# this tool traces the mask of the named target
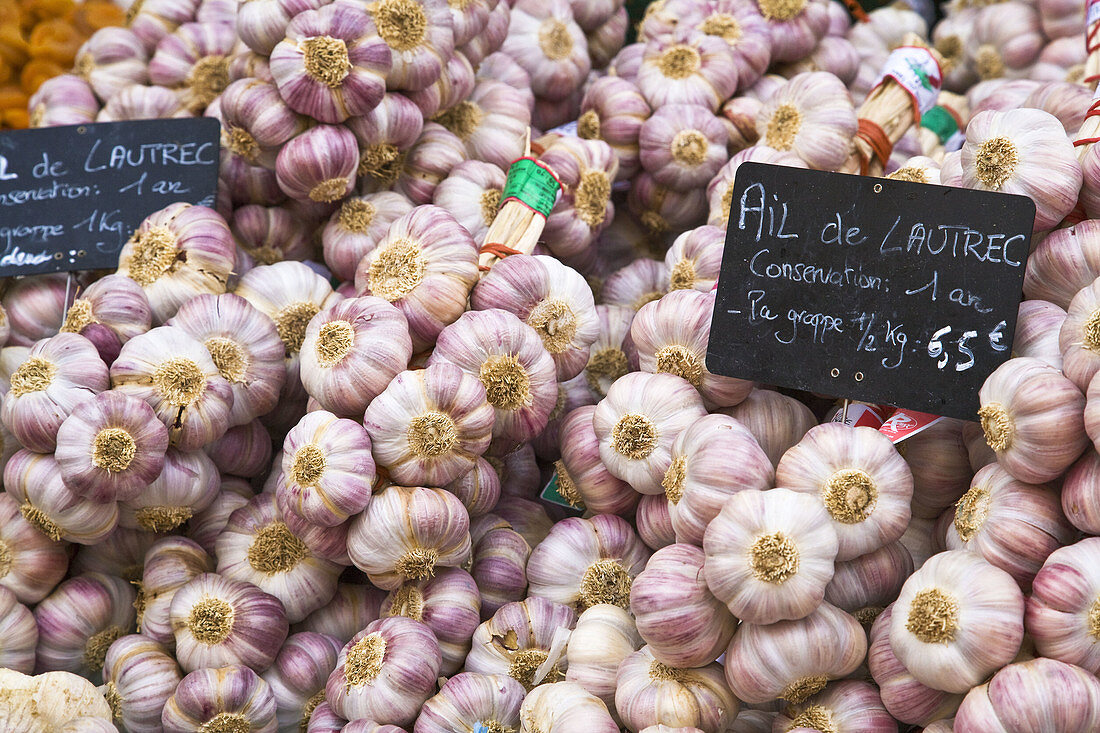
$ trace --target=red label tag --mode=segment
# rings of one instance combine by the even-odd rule
[[[878,429],[896,444],[923,431],[943,419],[941,416],[909,410],[897,409],[886,419]]]
[[[874,405],[862,403],[852,403],[848,405],[846,415],[843,407],[838,407],[831,417],[830,422],[843,423],[850,427],[868,427],[879,429],[887,414],[887,409]]]

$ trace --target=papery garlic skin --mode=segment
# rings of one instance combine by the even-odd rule
[[[602,701],[588,693],[578,684],[570,682],[559,682],[551,685],[544,685],[530,692],[524,700],[520,713],[521,719],[520,733],[563,733],[567,731],[582,730],[594,733],[615,733],[619,729]]]
[[[581,102],[581,114],[578,118],[578,136],[588,139],[601,139],[611,147],[618,159],[617,180],[627,180],[637,171],[640,164],[638,140],[641,126],[651,113],[649,105],[633,83],[619,77],[605,76],[597,79],[587,88]]]
[[[871,551],[900,537],[911,517],[912,473],[887,437],[872,428],[850,428],[839,423],[829,423],[812,428],[801,441],[785,453],[776,469],[776,485],[818,496],[831,516],[840,543],[837,560],[848,560]]]
[[[167,649],[147,636],[134,634],[121,637],[111,645],[106,654],[103,670],[105,689],[104,695],[110,705],[115,718],[129,731],[151,732],[161,730],[161,712],[182,678],[179,668]]]
[[[326,687],[326,699],[336,713],[351,719],[369,718],[391,720],[400,725],[406,725],[413,721],[424,702],[432,695],[440,669],[441,657],[435,637],[426,625],[405,617],[398,616],[379,620],[370,624],[348,642],[340,652],[335,669],[329,677]]]
[[[738,713],[740,704],[724,681],[720,665],[716,663],[693,669],[671,667],[655,659],[647,645],[626,658],[619,667],[616,678],[615,706],[629,730],[637,730],[658,723],[674,726],[696,727],[706,733],[724,733]]]
[[[1097,514],[1098,505],[1094,499],[1097,485],[1096,473],[1100,468],[1100,455],[1094,449],[1085,453],[1066,473],[1062,483],[1061,500],[1062,509],[1069,522],[1079,530],[1088,534],[1096,534],[1100,529],[1100,518]]]
[[[504,605],[487,621],[481,624],[474,633],[471,650],[466,660],[466,670],[484,674],[506,674],[517,680],[529,691],[537,686],[562,680],[567,670],[568,659],[563,655],[572,629],[578,620],[572,608],[538,597],[530,597],[525,600]]]
[[[135,594],[130,584],[119,578],[98,573],[88,573],[65,581],[35,608],[35,618],[40,633],[36,653],[36,671],[62,670],[80,674],[96,679],[100,677],[108,649],[115,640],[131,631],[135,616],[134,602]]]
[[[313,632],[301,632],[289,636],[272,665],[262,676],[271,688],[276,704],[276,716],[280,727],[301,730],[306,729],[312,713],[325,699],[324,692],[328,677],[335,668],[342,643],[333,637]]]
[[[102,731],[100,724],[104,723],[110,726],[111,714],[110,708],[93,683],[86,679],[68,672],[56,671],[30,676],[8,669],[0,669],[0,683],[7,694],[5,709],[5,723],[20,730],[42,731],[63,730],[77,733],[90,727],[79,727],[86,721],[93,731]]]
[[[568,664],[565,679],[579,684],[589,693],[601,699],[610,710],[615,708],[616,671],[622,661],[640,648],[644,643],[629,612],[619,607],[608,604],[596,604],[582,612],[572,633],[566,655]]]
[[[1016,655],[1023,637],[1024,599],[1016,583],[1008,573],[993,566],[976,554],[963,551],[948,551],[932,557],[906,581],[895,605],[890,627],[890,644],[898,658],[919,682],[949,692],[965,692],[980,682],[992,671],[1009,662]]]
[[[260,733],[274,733],[277,729],[276,702],[270,686],[253,670],[241,663],[195,670],[186,675],[167,702],[162,713],[162,721],[165,733],[186,733],[223,728],[256,731]]]
[[[381,617],[404,616],[423,623],[434,633],[442,658],[441,675],[452,675],[460,670],[470,648],[470,640],[480,621],[481,602],[478,587],[472,576],[461,568],[444,568],[431,578],[409,581],[390,593],[382,603]]]
[[[599,444],[592,425],[592,416],[596,408],[590,404],[570,411],[561,423],[560,443],[561,459],[555,463],[555,474],[558,480],[558,492],[564,498],[595,513],[627,515],[642,497],[630,485],[611,474],[600,459]]]
[[[348,532],[348,553],[353,563],[370,577],[373,584],[386,590],[395,590],[407,579],[429,578],[436,566],[455,567],[465,563],[471,552],[468,514],[457,498],[443,489],[412,487],[390,486],[373,496],[366,510],[354,519]]]
[[[417,719],[414,730],[418,733],[451,733],[456,730],[478,730],[480,726],[491,730],[491,726],[501,729],[515,729],[519,724],[519,710],[526,693],[522,686],[510,677],[499,675],[484,675],[466,672],[453,676],[441,687],[439,693],[425,702]]]
[[[17,671],[27,675],[34,672],[39,633],[35,618],[29,609],[20,603],[13,592],[4,587],[0,587],[0,667]]]

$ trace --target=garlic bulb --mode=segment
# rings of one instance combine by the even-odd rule
[[[592,417],[596,407],[586,405],[571,411],[562,422],[560,438],[561,459],[555,463],[555,470],[558,481],[558,491],[562,497],[591,511],[606,514],[627,514],[638,502],[641,497],[630,485],[612,475],[607,469],[600,458],[599,443],[593,428]]]
[[[637,371],[637,354],[630,336],[630,327],[635,314],[633,309],[621,306],[603,304],[595,306],[600,326],[600,333],[590,347],[589,358],[584,371],[586,381],[594,396],[600,399],[606,396],[607,391],[616,380],[630,371]]]
[[[865,427],[851,428],[840,423],[828,423],[811,429],[800,442],[785,453],[776,469],[776,485],[816,496],[824,505],[832,519],[840,543],[836,560],[850,560],[900,538],[911,516],[910,504],[913,490],[912,473],[888,438],[874,429]]]
[[[356,267],[363,256],[377,245],[393,222],[413,209],[412,204],[403,195],[387,191],[358,197],[353,196],[344,200],[340,208],[331,218],[321,231],[325,262],[337,278],[353,281]]]
[[[583,730],[592,733],[616,733],[619,729],[602,701],[585,691],[580,685],[570,682],[559,682],[554,684],[544,685],[530,692],[524,699],[520,712],[521,724],[520,733],[565,733],[569,731]]]
[[[521,683],[527,691],[545,683],[554,683],[564,678],[567,668],[567,660],[563,655],[572,629],[576,623],[576,615],[570,607],[537,597],[531,597],[521,602],[509,603],[501,607],[490,619],[479,626],[473,636],[471,650],[466,660],[466,671],[484,674],[507,674]]]
[[[468,572],[459,568],[445,568],[431,578],[408,581],[390,593],[382,603],[381,618],[403,616],[425,624],[433,633],[437,641],[442,659],[440,675],[453,675],[461,669],[470,648],[470,640],[480,621],[480,598],[477,584]]]
[[[548,515],[542,503],[522,498],[517,496],[513,496],[501,502],[494,508],[494,512],[502,519],[509,523],[515,531],[523,537],[530,547],[538,545],[549,533],[554,524]]]
[[[223,435],[228,427],[234,398],[232,388],[221,374],[206,347],[181,328],[163,325],[126,342],[111,368],[111,384],[114,389],[147,402],[167,427],[171,444],[185,451],[195,450]]]
[[[807,168],[807,162],[791,149],[779,150],[762,144],[751,146],[733,155],[708,184],[706,191],[709,209],[708,224],[726,229],[732,206],[733,186],[738,168],[744,162],[756,162],[800,168]]]
[[[1098,504],[1095,499],[1097,487],[1100,487],[1097,472],[1100,468],[1100,455],[1094,450],[1088,450],[1066,473],[1062,481],[1061,500],[1062,509],[1069,522],[1078,529],[1088,534],[1096,534],[1100,526],[1100,519],[1097,515]]]
[[[139,285],[131,279],[116,275],[108,275],[93,283],[69,305],[61,331],[82,334],[96,345],[101,357],[108,364],[115,358],[121,345],[130,339],[148,330],[151,324],[152,314],[147,297]]]
[[[346,727],[355,725],[369,733],[404,733],[403,729],[392,726],[379,726],[372,721],[362,720],[351,723],[335,713],[327,702],[322,702],[312,711],[305,733],[341,733]]]
[[[187,118],[195,116],[187,107],[182,96],[175,91],[159,86],[145,86],[136,84],[124,88],[108,100],[96,118],[96,122],[117,122],[139,120],[173,118]]]
[[[79,497],[64,485],[57,463],[52,455],[20,450],[9,460],[4,469],[4,485],[6,492],[19,504],[19,512],[28,523],[46,537],[55,542],[63,540],[80,544],[95,544],[103,540],[116,526],[119,516],[118,504],[112,502],[102,503]]]
[[[181,451],[170,447],[165,456],[164,468],[159,476],[135,498],[126,500],[119,505],[120,513],[119,521],[122,526],[133,529],[139,528],[151,532],[167,532],[175,529],[211,503],[217,494],[219,486],[219,476],[216,468],[208,456],[201,451]]]
[[[1080,456],[1088,444],[1088,437],[1083,430],[1083,396],[1079,389],[1059,372],[1035,358],[1020,357],[1009,360],[997,368],[986,380],[979,393],[981,407],[978,412],[987,443],[996,452],[998,461],[1005,470],[1021,481],[1036,484],[1054,480]]]
[[[1063,309],[1067,309],[1073,297],[1082,289],[1090,285],[1100,274],[1100,222],[1090,219],[1072,226],[1056,229],[1047,234],[1033,247],[1033,251],[1028,258],[1025,272],[1024,293],[1029,300],[1047,300]]]
[[[1100,322],[1100,285],[1095,282],[1081,289],[1072,299],[1059,333],[1059,344],[1062,360],[1061,370],[1080,390],[1085,391],[1092,378],[1100,369],[1100,342],[1092,335],[1095,330],[1094,322]]]
[[[584,33],[574,20],[573,11],[568,0],[556,0],[541,3],[530,0],[521,0],[512,7],[508,34],[500,50],[517,61],[529,73],[531,89],[537,97],[551,101],[562,101],[577,88],[588,74],[591,66]]]
[[[788,449],[799,442],[806,433],[818,423],[808,407],[798,400],[770,389],[757,388],[752,391],[744,401],[730,408],[724,408],[718,412],[739,421],[751,433],[774,467]]]
[[[130,582],[140,581],[146,553],[156,542],[157,536],[150,532],[118,526],[101,541],[94,545],[88,545],[80,547],[69,568],[70,575],[98,572],[119,577]]]
[[[491,309],[464,313],[454,323],[443,330],[428,363],[451,362],[468,374],[478,377],[485,388],[488,401],[495,409],[494,437],[514,444],[528,440],[544,430],[557,397],[554,362],[542,343],[537,331],[506,311]]]
[[[625,520],[613,515],[596,515],[589,519],[570,517],[555,524],[546,539],[533,548],[527,567],[530,594],[564,604],[574,604],[580,612],[600,602],[627,608],[630,602],[630,590],[633,580],[644,568],[650,553]]]
[[[906,546],[899,541],[886,545],[879,549],[848,561],[836,563],[833,577],[825,589],[825,600],[841,609],[853,614],[868,628],[884,608],[896,599],[905,581],[914,570],[914,560]]]
[[[738,62],[725,39],[696,31],[679,36],[656,39],[645,44],[640,67],[637,72],[636,84],[650,106],[657,110],[668,104],[698,104],[714,111],[736,91],[739,80]]]
[[[572,137],[556,137],[539,157],[555,174],[562,187],[561,197],[547,218],[542,241],[554,255],[561,258],[580,257],[588,253],[589,246],[614,217],[615,210],[611,195],[611,185],[616,177],[618,160],[615,153],[608,144],[600,140],[589,140]]]
[[[1058,549],[1049,555],[1034,579],[1033,592],[1027,601],[1025,624],[1027,632],[1034,638],[1037,652],[1043,656],[1079,666],[1094,674],[1100,669],[1100,654],[1096,648],[1097,602],[1100,592],[1094,559],[1100,548],[1100,538],[1091,537]]]
[[[501,441],[497,440],[490,448],[490,454],[486,458],[500,478],[502,494],[518,497],[531,497],[543,488],[544,484],[535,452],[529,444],[522,445],[509,451]],[[553,522],[548,522],[543,537],[549,530],[549,526]]]
[[[451,212],[459,223],[470,233],[475,242],[482,242],[497,214],[501,193],[506,180],[505,172],[498,166],[475,159],[463,161],[454,167],[448,176],[435,189],[432,203]]]
[[[222,474],[251,479],[263,475],[271,465],[272,448],[271,437],[266,427],[258,419],[236,427],[230,428],[222,437],[203,448]]]
[[[1025,300],[1020,304],[1014,337],[1012,356],[1035,357],[1061,371],[1063,362],[1059,339],[1059,332],[1066,319],[1066,311],[1054,304],[1043,300]]]
[[[0,667],[27,674],[33,674],[35,666],[36,648],[38,644],[39,632],[35,618],[29,609],[18,601],[14,593],[5,587],[0,587]]]
[[[222,127],[222,144],[224,149],[251,165],[260,165],[273,171],[277,154],[280,147],[303,130],[303,120],[288,107],[273,83],[259,79],[255,73],[248,73],[244,77],[229,84],[219,98]]]
[[[641,493],[656,494],[662,491],[661,482],[672,461],[671,448],[677,434],[706,413],[702,401],[689,382],[668,374],[630,373],[616,381],[606,396],[596,407],[593,417],[593,424],[599,443],[600,456],[612,474],[625,481]]]
[[[378,296],[393,303],[407,317],[414,349],[419,351],[431,346],[444,328],[455,321],[462,313],[468,295],[477,278],[477,251],[469,235],[447,211],[435,206],[427,205],[418,207],[392,224],[387,234],[376,247],[365,255],[356,270],[356,289],[361,294]]]
[[[657,660],[646,645],[625,659],[619,667],[617,674],[615,700],[616,708],[628,728],[635,731],[654,724],[694,727],[706,733],[724,733],[738,713],[740,706],[723,679],[721,665],[713,663],[697,668],[674,668]]]
[[[500,477],[489,462],[484,457],[478,457],[473,464],[473,469],[443,487],[455,495],[463,504],[472,519],[487,514],[497,505],[501,495]]]
[[[131,631],[135,618],[135,593],[130,584],[119,578],[98,573],[88,573],[65,581],[35,607],[35,614],[39,635],[36,651],[36,666],[39,671],[63,670],[98,679],[103,668],[106,653],[113,642]]]
[[[135,604],[138,610],[137,623],[141,634],[154,640],[169,650],[174,649],[175,641],[170,621],[170,607],[176,591],[201,573],[212,573],[215,566],[212,556],[191,540],[176,536],[171,536],[157,541],[146,553],[144,567],[138,585],[139,591]]]
[[[57,429],[57,446],[54,455],[63,481],[74,494],[101,502],[134,499],[162,472],[169,440],[168,431],[148,403],[111,389],[79,404]]]
[[[927,686],[918,681],[899,660],[892,649],[890,641],[890,629],[895,608],[892,603],[875,620],[871,629],[867,664],[874,681],[878,685],[882,702],[892,716],[903,722],[918,725],[926,725],[953,715],[962,701],[963,695],[944,692]]]
[[[371,18],[348,4],[335,3],[313,10],[307,10],[295,16],[286,28],[286,38],[271,50],[270,69],[281,96],[292,109],[324,123],[338,124],[351,116],[370,112],[381,100],[386,89],[385,78],[392,66],[390,48],[379,38]]]
[[[11,592],[20,603],[29,604],[37,603],[49,594],[65,575],[68,564],[68,557],[64,545],[45,536],[35,526],[20,514],[20,504],[11,493],[0,493],[0,586]]]
[[[380,466],[387,470],[397,483],[421,486],[443,486],[470,472],[476,460],[490,445],[495,409],[486,401],[485,390],[480,381],[452,364],[441,362],[421,370],[401,372],[367,408],[364,424],[371,435],[373,453]]]
[[[30,98],[27,105],[29,114],[28,127],[35,128],[89,123],[94,121],[101,106],[89,83],[75,74],[62,74],[45,81]]]
[[[823,689],[829,680],[846,677],[856,669],[867,655],[867,640],[863,629],[855,618],[824,602],[806,618],[767,625],[742,624],[734,635],[724,661],[726,680],[737,699],[753,704],[780,698],[798,704]]]
[[[169,206],[151,215],[144,220],[120,252],[118,274],[127,276],[142,286],[149,301],[155,324],[165,323],[187,299],[202,293],[225,293],[227,281],[235,263],[234,243],[230,231],[223,218],[213,210],[205,207],[178,203]]]
[[[645,643],[639,635],[631,615],[620,607],[607,604],[597,604],[585,610],[578,618],[576,626],[570,636],[570,644],[567,650],[568,667],[565,677],[567,681],[578,683],[589,693],[599,698],[612,711],[615,706],[616,672],[622,662]]]
[[[774,0],[757,0],[756,4],[761,14],[768,23],[770,32],[772,61],[796,61],[809,54],[815,45],[825,34],[829,26],[829,3],[818,0],[807,0],[790,3],[778,2]]]
[[[319,125],[309,129],[290,140],[279,151],[276,162],[276,174],[279,187],[289,197],[296,200],[329,203],[341,200],[354,189],[359,158],[359,152],[355,136],[347,127],[340,125]]]
[[[368,9],[380,36],[392,51],[392,67],[386,77],[387,87],[396,90],[417,91],[428,87],[438,79],[448,58],[453,54],[455,43],[452,17],[444,0],[380,0]]]
[[[313,711],[325,700],[325,687],[329,676],[335,668],[342,643],[333,637],[313,632],[303,632],[290,635],[272,665],[261,677],[270,686],[276,705],[276,717],[281,728],[306,730]]]
[[[605,69],[624,44],[630,20],[628,12],[623,5],[618,7],[606,21],[593,30],[586,33],[586,37],[593,68]],[[581,11],[574,10],[579,15]]]
[[[799,156],[810,168],[822,170],[837,170],[848,158],[850,144],[856,133],[857,121],[851,99],[843,85],[835,76],[827,72],[805,72],[795,76],[766,101],[758,114],[756,123],[761,143],[779,151],[790,151]]]
[[[461,138],[437,122],[425,122],[422,132],[404,158],[393,183],[394,190],[408,198],[415,204],[426,205],[431,202],[439,184],[448,177],[452,170],[468,158],[466,147]],[[371,186],[369,190],[375,190],[375,186]]]
[[[973,472],[971,468],[963,434],[964,422],[952,419],[944,419],[898,444],[898,449],[912,472],[914,486],[912,508],[914,515],[928,518],[936,516],[960,498],[969,487]]]
[[[492,79],[481,79],[466,98],[432,118],[456,135],[465,145],[470,161],[482,161],[505,170],[516,159],[523,155],[523,132],[530,121],[530,111],[522,92],[500,81]]]
[[[1016,109],[1004,112],[986,111],[976,113],[966,127],[966,141],[962,148],[963,185],[970,188],[1028,195],[1036,204],[1035,232],[1051,229],[1073,208],[1082,180],[1081,168],[1060,122],[1049,113],[1030,109]]]
[[[247,730],[262,733],[274,733],[277,729],[275,698],[269,685],[253,669],[241,664],[230,664],[215,668],[203,668],[192,671],[183,678],[165,705],[161,716],[165,733],[187,733],[223,730]]]
[[[65,731],[73,733],[106,723],[109,727],[112,715],[111,710],[103,696],[89,680],[68,672],[58,671],[29,676],[10,669],[0,669],[0,683],[6,694],[3,709],[5,724],[16,730],[39,731]],[[90,722],[88,727],[73,729],[66,725],[77,720]],[[104,731],[103,726],[90,729]]]
[[[854,680],[845,680],[830,684],[826,689],[802,703],[789,706],[785,713],[778,716],[775,721],[775,727],[788,730],[820,730],[823,726],[837,731],[863,731],[867,733],[894,733],[897,729],[897,722],[892,718],[883,705],[876,689],[868,683]]]
[[[121,637],[111,645],[106,654],[103,669],[105,688],[104,696],[110,706],[115,718],[129,731],[161,731],[161,712],[182,679],[182,675],[176,662],[165,647],[146,636],[134,634]]]
[[[481,620],[487,620],[504,604],[525,599],[527,589],[526,566],[531,550],[527,540],[506,521],[493,514],[487,514],[471,521],[472,550],[470,572],[476,582],[481,595]]]
[[[503,675],[485,675],[466,672],[452,677],[441,686],[439,693],[424,703],[416,722],[415,730],[421,733],[450,733],[454,731],[503,730],[515,730],[519,723],[519,710],[525,696],[524,687],[511,678]]]
[[[1033,486],[1016,480],[999,465],[990,465],[980,470],[975,476],[970,489],[955,506],[954,520],[947,533],[947,548],[952,550],[963,549],[976,552],[993,565],[1009,573],[1025,591],[1029,589],[1032,580],[1050,553],[1072,541],[1076,531],[1063,515],[1057,493],[1046,486]]]
[[[728,136],[724,127],[708,108],[698,105],[669,104],[659,108],[640,126],[639,141],[641,166],[652,174],[656,183],[678,190],[690,190],[702,186],[715,175],[727,159],[726,148]]]
[[[35,343],[9,379],[10,387],[4,398],[0,412],[4,425],[22,446],[40,453],[49,453],[55,449],[59,427],[78,404],[109,388],[105,365],[90,340],[76,334],[62,333]]]
[[[627,307],[635,311],[647,304],[659,299],[669,290],[669,271],[666,265],[662,262],[646,258],[640,258],[623,267],[607,278],[602,289],[602,300],[605,305]]]
[[[329,603],[311,614],[302,622],[296,626],[297,630],[325,634],[345,643],[366,626],[380,617],[380,608],[387,593],[367,584],[341,583]]]
[[[440,652],[434,635],[425,624],[399,615],[372,622],[348,642],[340,652],[335,669],[329,677],[326,687],[326,699],[336,713],[350,719],[370,718],[391,721],[400,725],[407,725],[415,719],[421,707],[435,688],[441,662]]]
[[[1073,665],[1045,658],[1038,658],[1009,665],[999,671],[985,684],[976,687],[967,694],[954,719],[953,730],[957,733],[976,733],[988,731],[1039,731],[1045,724],[1067,733],[1084,733],[1095,729],[1100,723],[1100,713],[1093,702],[1100,693],[1100,688],[1094,675]],[[1074,701],[1089,701],[1082,705]]]
[[[148,50],[140,38],[130,29],[118,27],[99,28],[76,52],[73,68],[74,74],[85,81],[99,99],[105,103],[130,84],[145,84],[149,83]],[[93,120],[80,120],[87,123]]]
[[[348,536],[348,552],[354,564],[368,574],[373,584],[385,590],[396,590],[405,580],[430,578],[436,567],[455,567],[464,564],[470,555],[469,517],[458,499],[444,489],[390,486],[373,496],[368,508],[352,521]]]
[[[176,591],[170,606],[170,620],[176,643],[176,658],[184,671],[233,665],[245,665],[261,672],[271,665],[288,632],[288,622],[281,601],[249,583],[208,573],[196,576]]]
[[[676,238],[666,254],[664,261],[669,271],[669,290],[694,289],[705,293],[711,291],[717,281],[724,248],[725,231],[713,226],[703,226],[683,233]]]
[[[1024,599],[1016,583],[1009,574],[990,564],[974,552],[948,551],[932,557],[906,581],[898,598],[890,626],[890,643],[900,662],[923,684],[949,692],[963,693],[982,681],[988,674],[1011,661],[1019,649],[1023,634]]]
[[[149,81],[154,85],[176,90],[189,111],[200,113],[212,103],[229,83],[228,63],[237,40],[233,24],[218,22],[187,22],[159,41],[148,65]]]
[[[663,495],[643,495],[638,504],[636,512],[636,523],[639,535],[649,548],[657,550],[675,543],[676,541],[669,514],[669,503]]]
[[[693,545],[673,544],[657,551],[650,559],[644,571],[637,576],[631,588],[630,609],[637,621],[637,633],[645,640],[650,655],[663,664],[675,668],[702,667],[717,658],[727,648],[738,621],[711,592],[704,579],[705,571],[703,551]]]
[[[587,87],[581,102],[581,113],[577,120],[577,133],[581,138],[593,140],[598,139],[607,143],[615,153],[618,160],[617,180],[627,180],[637,172],[640,162],[639,134],[642,126],[651,113],[650,107],[635,84],[625,79],[612,76],[599,77]]]
[[[38,341],[56,335],[59,325],[64,323],[68,298],[66,294],[67,279],[59,274],[39,275],[16,279],[4,292],[2,306],[6,314],[9,335],[5,342],[9,346],[31,347]]]

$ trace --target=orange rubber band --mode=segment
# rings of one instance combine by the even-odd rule
[[[885,169],[892,151],[892,144],[881,126],[870,120],[861,117],[858,121],[858,128],[857,137],[865,141],[871,148],[873,155]],[[861,152],[860,175],[867,175],[870,159],[864,157]]]
[[[510,255],[523,254],[521,251],[508,247],[500,243],[493,242],[484,244],[479,251],[479,254],[488,253],[494,255],[500,259],[502,259]],[[479,265],[479,271],[488,271],[492,268],[484,265]]]

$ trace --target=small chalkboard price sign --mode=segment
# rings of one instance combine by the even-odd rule
[[[0,134],[0,277],[61,271],[115,268],[120,249],[145,217],[173,202],[214,205],[219,161],[219,123],[211,117],[121,122],[45,128]]]
[[[974,419],[981,383],[1010,354],[1035,211],[1028,197],[752,163],[738,167],[707,355],[707,368],[719,374],[965,419]]]

